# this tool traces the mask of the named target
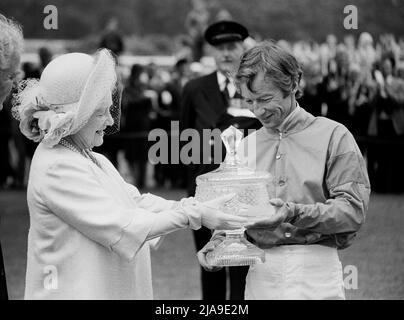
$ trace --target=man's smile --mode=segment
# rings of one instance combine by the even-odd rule
[[[261,119],[265,122],[269,122],[271,118],[273,115],[274,114],[268,114],[266,115],[261,117]]]

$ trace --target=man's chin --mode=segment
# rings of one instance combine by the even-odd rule
[[[275,130],[277,126],[276,125],[276,124],[268,122],[265,122],[261,121],[262,124],[266,129]]]

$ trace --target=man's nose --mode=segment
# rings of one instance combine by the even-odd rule
[[[230,55],[230,50],[226,48],[225,47],[222,51],[222,55],[225,57],[231,56]]]
[[[255,100],[253,103],[253,112],[258,116],[259,116],[265,113],[265,108],[263,108],[263,105],[258,103]]]

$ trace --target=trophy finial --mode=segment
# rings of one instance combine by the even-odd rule
[[[226,163],[233,165],[237,164],[239,162],[237,158],[236,150],[237,150],[240,144],[243,137],[243,133],[235,127],[231,125],[226,129],[222,132],[221,137],[226,149]]]

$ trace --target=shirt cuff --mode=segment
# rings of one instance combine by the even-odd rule
[[[111,245],[111,249],[119,255],[130,261],[134,258],[137,253],[142,247],[146,241],[146,239],[156,220],[158,216],[158,214],[139,208],[135,208],[135,215],[129,224],[122,229],[121,238],[115,243]]]
[[[202,214],[199,208],[198,203],[193,197],[188,197],[190,198],[185,198],[178,202],[177,203],[173,208],[175,210],[179,211],[185,215],[188,219],[188,225],[190,229],[197,230],[201,228],[201,226]]]

